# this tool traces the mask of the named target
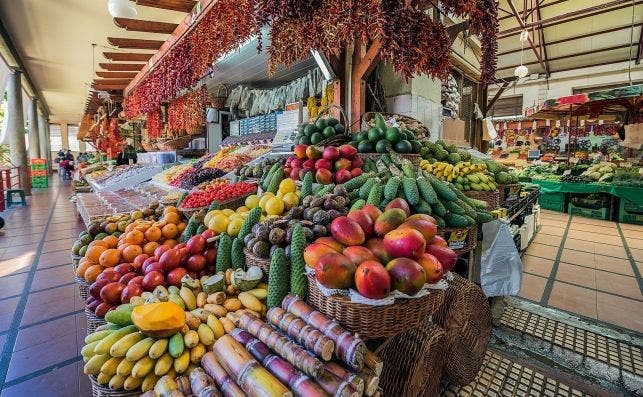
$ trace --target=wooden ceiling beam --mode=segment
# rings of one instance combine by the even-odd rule
[[[189,0],[130,0],[136,2],[137,6],[138,5],[146,7],[150,7],[175,11],[189,13],[194,7],[197,1]]]
[[[147,62],[154,54],[148,53],[136,53],[114,52],[103,52],[104,57],[112,61],[138,61]]]
[[[93,88],[97,90],[104,91],[118,90],[121,91],[128,85],[126,84],[109,84],[105,83],[107,84],[93,84]]]
[[[134,64],[112,63],[99,63],[99,66],[103,69],[105,69],[109,71],[139,71],[146,65],[144,64]]]
[[[143,32],[150,33],[154,33],[171,34],[175,30],[178,25],[173,23],[159,22],[125,18],[114,18],[114,23],[119,27],[129,31]]]
[[[124,78],[131,79],[135,77],[137,73],[138,72],[120,72],[116,71],[112,72],[108,71],[98,71],[97,70],[96,75],[101,78]]]
[[[164,41],[156,40],[136,39],[126,38],[122,38],[108,37],[107,42],[111,45],[115,47],[126,49],[137,49],[158,50],[162,45]]]
[[[94,79],[94,84],[128,84],[131,80],[132,79]]]

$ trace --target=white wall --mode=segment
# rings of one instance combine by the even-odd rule
[[[501,98],[519,95],[523,95],[523,115],[526,108],[533,107],[543,101],[563,96],[572,95],[575,88],[588,88],[629,82],[628,67],[628,62],[581,69],[551,74],[548,84],[544,77],[533,80],[521,81],[513,87],[509,88],[502,94]],[[643,64],[636,65],[632,61],[631,78],[634,82],[643,80]],[[493,97],[500,86],[490,86],[488,92],[489,100]]]

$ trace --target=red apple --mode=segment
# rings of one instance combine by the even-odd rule
[[[134,271],[135,270],[133,265],[129,263],[124,263],[117,265],[114,269],[115,271],[121,275],[121,276]]]
[[[181,279],[187,274],[187,270],[184,268],[180,267],[170,271],[167,275],[167,282],[171,285],[173,285],[179,287],[181,284]]]
[[[352,159],[357,153],[357,149],[354,147],[350,145],[346,144],[339,146],[339,151],[342,157],[349,159]]]
[[[145,254],[139,254],[134,260],[132,264],[135,270],[140,272],[142,268],[143,263],[149,258],[149,255]]]
[[[203,255],[197,254],[189,257],[187,261],[187,266],[186,266],[188,270],[198,272],[204,269],[207,263],[206,259]]]
[[[330,171],[332,166],[330,161],[325,159],[318,159],[315,163],[315,169],[317,170],[321,169],[325,169]]]
[[[169,246],[165,245],[160,245],[160,246],[156,248],[154,252],[154,256],[156,259],[158,261],[164,252],[168,251],[170,248]]]
[[[153,262],[144,269],[143,274],[144,275],[146,275],[153,271],[163,271],[163,268],[159,262]]]
[[[205,250],[206,246],[206,239],[199,235],[195,235],[189,239],[186,245],[187,250],[190,255],[201,254]]]
[[[111,281],[105,279],[101,280],[97,280],[89,286],[89,295],[95,298],[96,299],[100,299],[100,292],[103,287],[111,282]]]
[[[128,285],[122,290],[121,294],[120,299],[122,303],[129,303],[131,298],[135,296],[139,296],[143,293],[143,289],[140,285],[136,284],[131,284],[133,285]]]
[[[109,303],[113,305],[120,304],[120,299],[121,293],[124,289],[125,285],[118,282],[111,282],[104,286],[100,291],[100,298],[105,302]]]
[[[153,257],[149,258],[143,263],[141,270],[141,273],[146,274],[146,269],[151,265],[159,262]]]
[[[122,276],[119,280],[119,282],[123,284],[128,285],[130,281],[136,277],[140,277],[139,276],[137,273],[131,272]]]
[[[303,165],[302,166],[304,170],[311,170],[315,169],[315,160],[311,159],[304,161]]]
[[[348,182],[353,177],[351,173],[346,169],[342,169],[338,171],[337,171],[335,175],[335,179],[338,184],[342,184]]]
[[[104,270],[96,279],[96,281],[105,280],[109,281],[110,282],[117,282],[120,278],[122,276],[118,272],[109,270]]]
[[[324,150],[322,155],[323,159],[330,161],[336,160],[340,158],[340,152],[338,148],[333,146],[329,146],[324,149]]]
[[[300,174],[300,173],[302,170],[302,168],[296,167],[294,168],[292,168],[292,169],[288,175],[291,179],[295,180],[299,180]]]
[[[129,281],[127,285],[137,284],[142,285],[142,283],[144,278],[145,277],[140,275],[133,278]]]
[[[142,284],[144,291],[150,291],[154,290],[157,286],[162,285],[165,280],[163,274],[159,271],[152,271],[146,275],[143,279]]]
[[[315,175],[316,182],[322,184],[327,184],[332,183],[333,179],[332,173],[327,169],[318,169]]]
[[[204,258],[205,256],[207,266],[213,266],[216,264],[217,250],[215,249],[207,249],[203,254]]]
[[[355,168],[350,171],[352,178],[357,177],[363,174],[363,172],[361,168]]]
[[[176,268],[180,265],[182,258],[181,252],[176,249],[171,249],[161,255],[159,262],[161,266],[164,271],[168,272]]]
[[[308,146],[303,144],[297,144],[299,145],[295,145],[293,151],[296,157],[300,159],[303,159],[307,157],[307,155],[306,151]]]
[[[343,169],[348,170],[352,169],[351,168],[351,161],[345,158],[340,158],[334,162],[334,167],[335,171],[338,171]]]

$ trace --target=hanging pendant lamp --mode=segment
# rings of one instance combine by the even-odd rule
[[[520,64],[519,66],[515,68],[514,73],[515,77],[519,78],[523,78],[527,76],[529,72],[528,69],[523,63],[524,44],[528,39],[528,32],[525,30],[523,30],[520,35],[521,49],[521,59]]]
[[[108,0],[108,10],[110,14],[113,18],[127,18],[132,19],[137,17],[137,11],[135,6],[128,0]]]

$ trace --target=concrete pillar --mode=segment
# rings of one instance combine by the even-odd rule
[[[51,142],[50,127],[50,122],[47,118],[47,120],[45,120],[46,136],[46,154],[49,167],[48,166],[49,176],[53,175],[53,166]]]
[[[36,158],[41,158],[40,153],[40,144],[39,125],[37,103],[37,99],[33,98],[29,103],[28,121],[29,127],[29,157],[33,159]]]
[[[48,142],[47,138],[46,123],[46,119],[41,113],[38,117],[38,124],[39,140],[40,158],[47,159]]]
[[[10,156],[11,161],[15,166],[20,168],[21,181],[21,185],[27,195],[31,193],[29,179],[28,160],[25,139],[25,129],[22,105],[21,72],[15,71],[9,74],[7,86],[7,133],[9,134]]]

